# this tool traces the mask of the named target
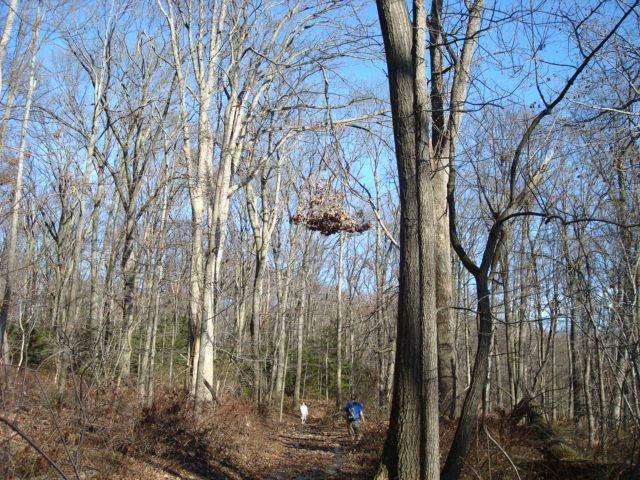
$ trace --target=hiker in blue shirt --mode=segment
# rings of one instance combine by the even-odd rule
[[[346,413],[346,417],[349,435],[352,440],[356,443],[360,442],[361,436],[362,425],[365,421],[363,405],[356,401],[356,395],[352,395],[351,400],[344,408],[344,412]]]

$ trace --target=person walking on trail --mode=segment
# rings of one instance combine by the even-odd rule
[[[308,413],[308,407],[303,401],[301,405],[300,404],[301,423],[304,424],[305,424],[307,419]]]
[[[357,400],[356,395],[352,395],[351,400],[344,408],[344,412],[346,413],[346,417],[349,435],[351,439],[354,443],[358,443],[360,441],[362,434],[362,426],[365,420],[363,407]]]

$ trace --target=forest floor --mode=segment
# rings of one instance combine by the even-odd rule
[[[336,425],[335,422],[325,423],[320,419],[312,419],[302,426],[295,417],[292,422],[287,422],[275,437],[273,444],[280,460],[276,469],[265,476],[265,480],[285,480],[348,479],[371,478],[379,453],[377,446],[382,442],[379,437],[366,436],[355,446],[348,437],[344,424]]]
[[[0,479],[147,480],[363,480],[372,478],[381,452],[387,428],[386,416],[364,401],[367,417],[362,441],[356,446],[350,440],[340,410],[331,402],[309,399],[310,419],[302,426],[294,404],[281,411],[276,407],[257,409],[254,402],[234,396],[221,397],[215,405],[196,413],[189,395],[180,387],[156,386],[155,400],[150,408],[142,408],[134,388],[83,386],[81,381],[72,384],[62,397],[46,375],[25,375],[17,372],[0,380]],[[462,479],[521,480],[617,480],[634,478],[629,467],[636,455],[640,434],[632,432],[607,442],[607,447],[588,448],[584,432],[571,423],[557,423],[552,427],[569,445],[584,454],[584,460],[558,464],[545,453],[546,446],[533,429],[503,414],[484,418],[477,425],[477,433],[464,464]],[[444,461],[455,430],[456,423],[444,420],[441,424],[441,457]]]
[[[234,398],[233,405],[225,405],[218,414],[222,424],[228,424],[225,432],[229,437],[224,445],[214,441],[222,432],[209,432],[209,442],[218,445],[207,455],[191,455],[180,448],[172,449],[172,454],[157,457],[152,461],[135,462],[128,467],[129,476],[137,470],[142,480],[177,478],[187,480],[207,479],[212,480],[362,480],[371,478],[380,456],[386,425],[374,419],[365,424],[363,439],[356,445],[349,438],[344,420],[336,409],[325,405],[316,405],[316,414],[310,416],[305,424],[301,424],[299,416],[290,412],[284,412],[280,422],[279,413],[253,414],[244,402]],[[236,425],[235,432],[229,423]],[[195,446],[195,452],[203,451]]]
[[[162,479],[205,480],[360,480],[371,478],[378,459],[383,438],[376,433],[374,437],[365,438],[356,446],[348,438],[345,426],[323,418],[311,418],[304,426],[293,414],[284,414],[283,423],[265,429],[263,424],[245,435],[259,437],[254,439],[246,438],[243,442],[244,446],[239,448],[229,445],[216,454],[209,456],[170,455],[156,456],[134,456],[129,458],[125,478],[150,480]]]
[[[189,395],[180,387],[156,387],[156,399],[151,407],[143,409],[133,388],[83,386],[80,380],[60,396],[48,375],[19,373],[15,371],[0,380],[0,478],[5,479],[150,480],[170,479],[193,480],[363,480],[371,477],[379,457],[387,426],[374,418],[367,422],[363,439],[358,445],[351,444],[341,412],[331,403],[307,401],[311,414],[306,424],[302,425],[295,406],[281,413],[274,407],[257,409],[254,402],[234,396],[223,397],[216,404],[196,413]]]

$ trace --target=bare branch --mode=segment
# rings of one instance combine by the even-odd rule
[[[64,480],[69,480],[69,478],[60,468],[52,458],[48,455],[25,433],[14,424],[7,419],[0,416],[0,421],[6,425],[12,430],[20,436],[32,446],[37,452],[43,456],[46,460],[60,475]]]

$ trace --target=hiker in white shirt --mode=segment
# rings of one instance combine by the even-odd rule
[[[305,424],[307,419],[308,413],[308,409],[307,405],[303,401],[301,405],[300,404],[301,423],[304,424]]]

